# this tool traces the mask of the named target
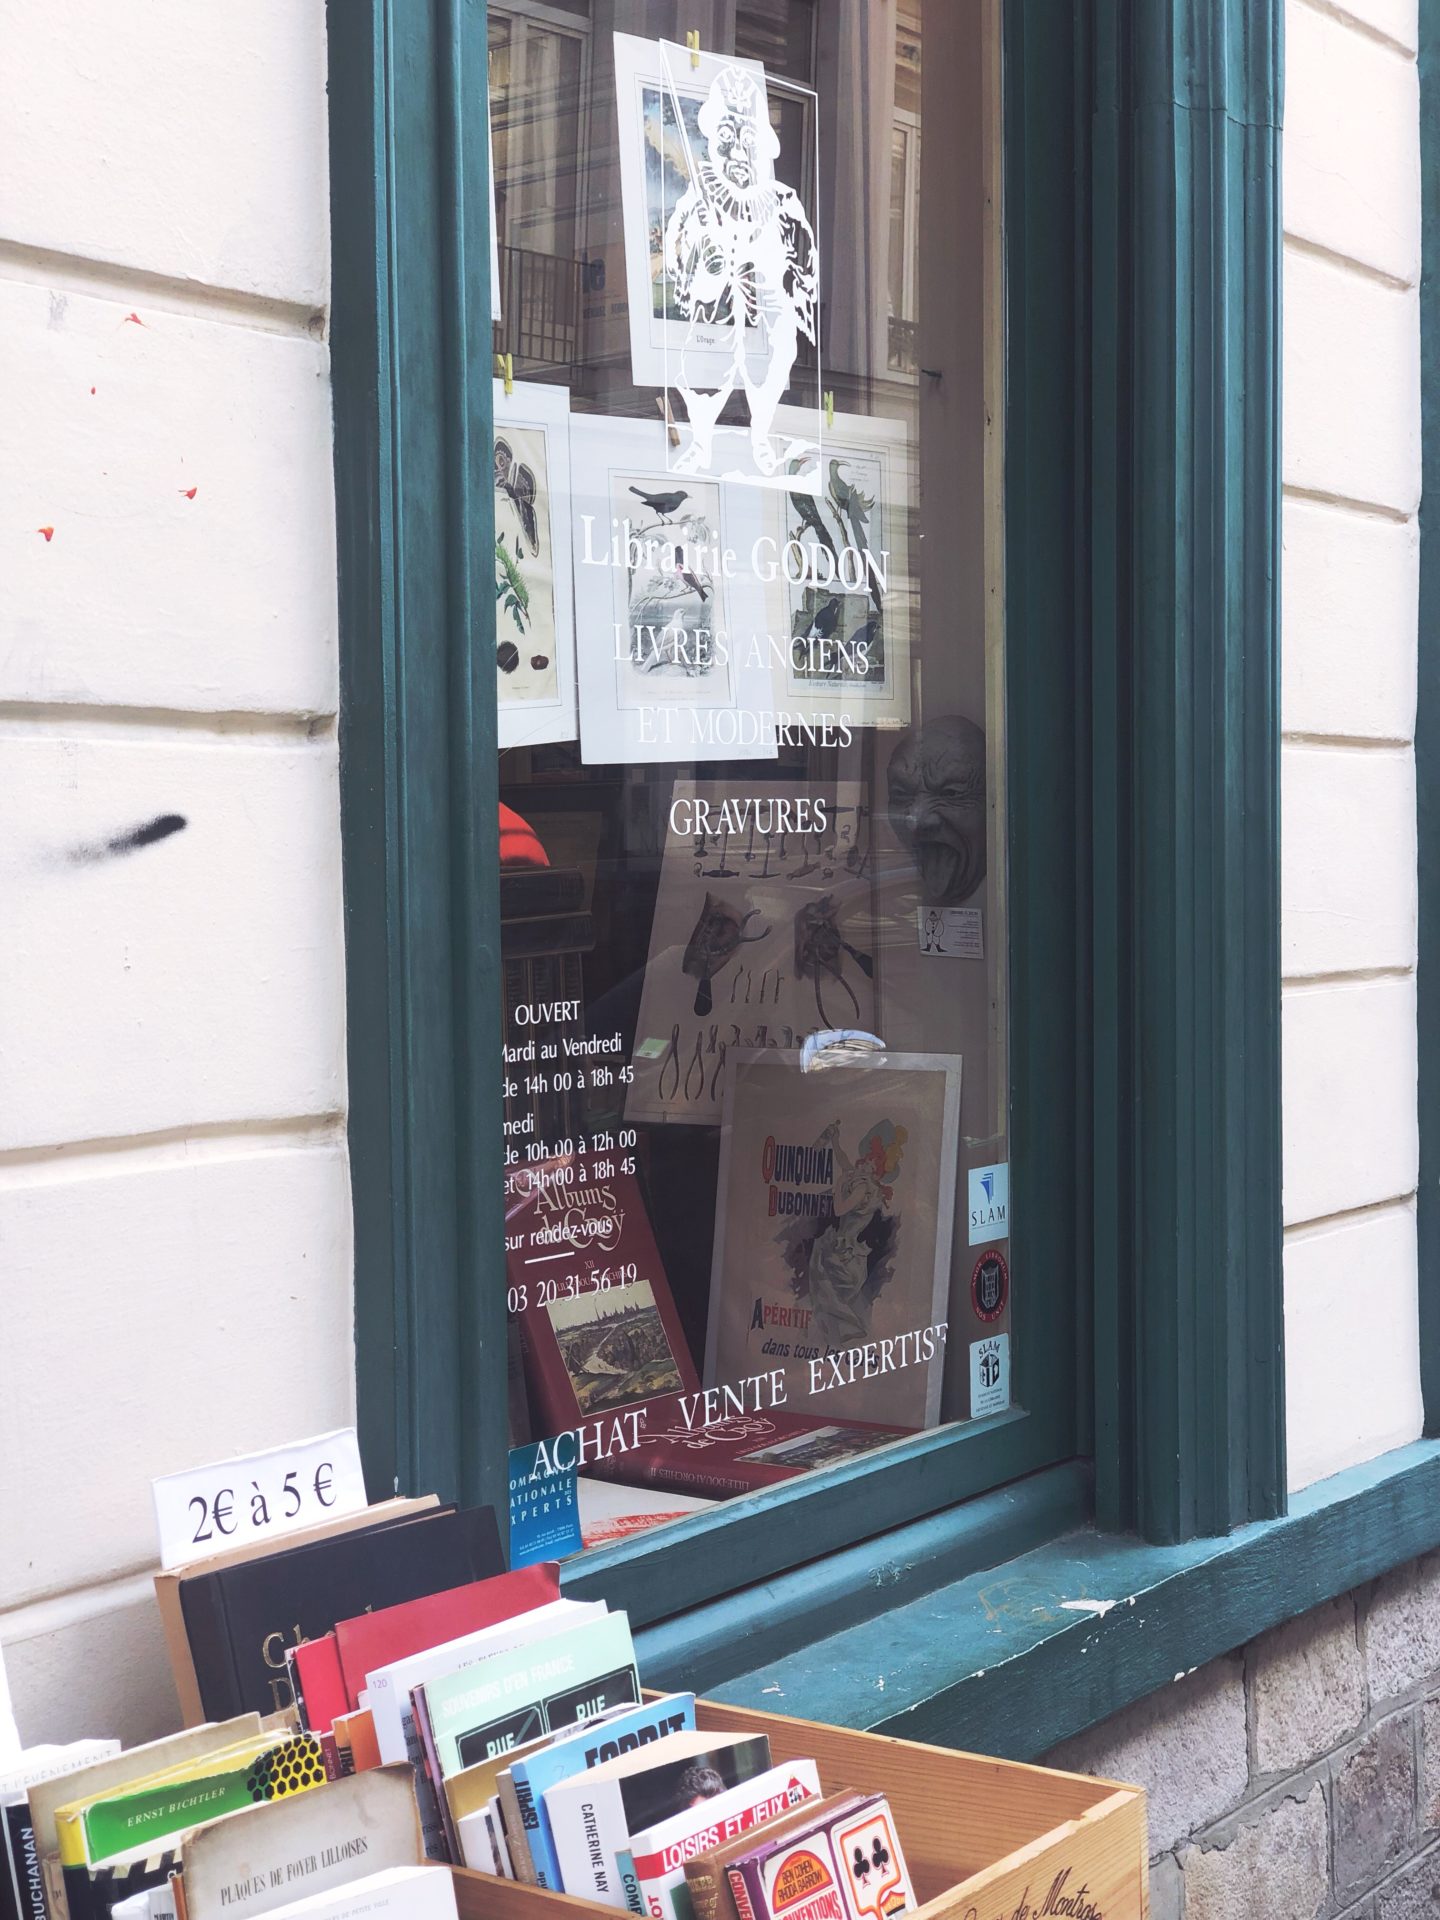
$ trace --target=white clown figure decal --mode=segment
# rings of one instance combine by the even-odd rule
[[[690,181],[667,219],[663,260],[675,301],[689,328],[674,383],[684,399],[691,430],[689,442],[671,463],[676,472],[715,473],[714,442],[722,410],[737,389],[743,389],[749,408],[749,437],[756,475],[761,480],[785,476],[787,485],[806,487],[810,468],[818,474],[818,447],[774,433],[775,415],[788,387],[802,339],[816,339],[817,259],[812,226],[799,195],[773,175],[780,144],[770,123],[763,85],[742,68],[727,65],[717,75],[696,117],[705,150],[688,154]],[[701,328],[707,337],[706,359],[713,370],[716,328],[730,332],[729,362],[717,386],[692,385],[687,358]]]

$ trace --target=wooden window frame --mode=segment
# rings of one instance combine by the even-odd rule
[[[1015,1306],[1016,1412],[925,1434],[575,1562],[566,1577],[650,1623],[995,1488],[1092,1455],[1097,1514],[1160,1541],[1216,1531],[1283,1510],[1279,1167],[1278,616],[1279,0],[1078,0],[1062,22],[1052,0],[1006,0],[1005,22],[1007,356],[1005,510]],[[333,357],[342,663],[341,734],[358,1415],[371,1491],[428,1489],[507,1510],[498,899],[491,510],[484,0],[329,0]]]

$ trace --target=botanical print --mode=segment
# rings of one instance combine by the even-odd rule
[[[888,682],[885,636],[888,563],[877,558],[885,549],[886,473],[879,453],[827,448],[825,486],[817,496],[798,491],[786,494],[786,540],[819,549],[804,581],[789,582],[790,671],[798,688],[885,689]],[[806,644],[816,639],[832,643],[826,648]]]
[[[590,1292],[549,1302],[546,1308],[582,1417],[664,1393],[680,1391],[685,1386],[648,1280],[641,1279],[619,1289]]]
[[[723,1135],[705,1385],[724,1386],[776,1368],[784,1373],[791,1410],[914,1427],[933,1423],[939,1412],[959,1122],[960,1060],[939,1055],[885,1055],[805,1073],[795,1053],[744,1053],[734,1065]]]
[[[716,640],[719,612],[717,575],[720,549],[719,488],[699,481],[686,489],[658,484],[654,475],[617,472],[612,478],[612,506],[630,527],[625,550],[627,640],[617,651],[618,704],[628,706],[658,698],[689,699],[728,678]]]
[[[664,469],[665,430],[661,422],[577,414],[572,421],[574,549],[582,757],[588,765],[776,758],[772,669],[764,641],[771,606],[749,560],[761,533],[757,497],[689,476],[682,482]]]
[[[576,737],[573,589],[570,509],[569,398],[567,389],[553,384],[512,382],[494,381],[493,490],[495,533],[496,676],[499,744],[502,748],[572,740]]]
[[[811,717],[843,715],[854,725],[905,726],[911,713],[911,634],[918,602],[917,550],[914,544],[917,441],[907,420],[845,413],[825,432],[818,492],[793,488],[766,501],[774,517],[774,540],[781,559],[773,620],[786,631],[788,651],[776,685],[776,704]],[[807,416],[787,406],[776,416],[781,431],[803,430]]]
[[[496,548],[496,609],[498,697],[502,705],[513,702],[554,701],[558,694],[555,627],[555,567],[546,442],[543,431],[500,425],[496,431],[494,445]]]

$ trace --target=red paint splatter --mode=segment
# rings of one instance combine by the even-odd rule
[[[198,491],[197,485],[192,487],[180,490],[184,497],[190,500],[194,499]]]
[[[122,324],[132,323],[142,327],[145,323],[140,318],[137,312],[132,311],[126,315]]]
[[[92,385],[90,389],[90,393],[93,397],[97,391],[96,387]]]
[[[46,525],[38,528],[37,530],[44,538],[47,544],[53,539],[55,529],[53,525]]]

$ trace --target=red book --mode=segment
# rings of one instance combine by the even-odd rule
[[[619,1172],[596,1178],[587,1162],[553,1159],[513,1168],[507,1176],[506,1230],[508,1278],[523,1346],[532,1428],[537,1439],[568,1432],[597,1415],[613,1414],[665,1394],[697,1391],[699,1383],[636,1178]]]
[[[558,1562],[543,1562],[339,1622],[333,1632],[292,1649],[289,1656],[306,1723],[311,1731],[331,1729],[336,1718],[355,1711],[368,1674],[381,1666],[536,1608],[559,1597]]]
[[[582,1473],[632,1486],[661,1487],[718,1500],[773,1485],[903,1437],[907,1430],[851,1421],[829,1421],[819,1414],[798,1414],[783,1408],[737,1414],[700,1425],[705,1408],[700,1396],[675,1394],[623,1415],[585,1423],[576,1435],[577,1464]]]

